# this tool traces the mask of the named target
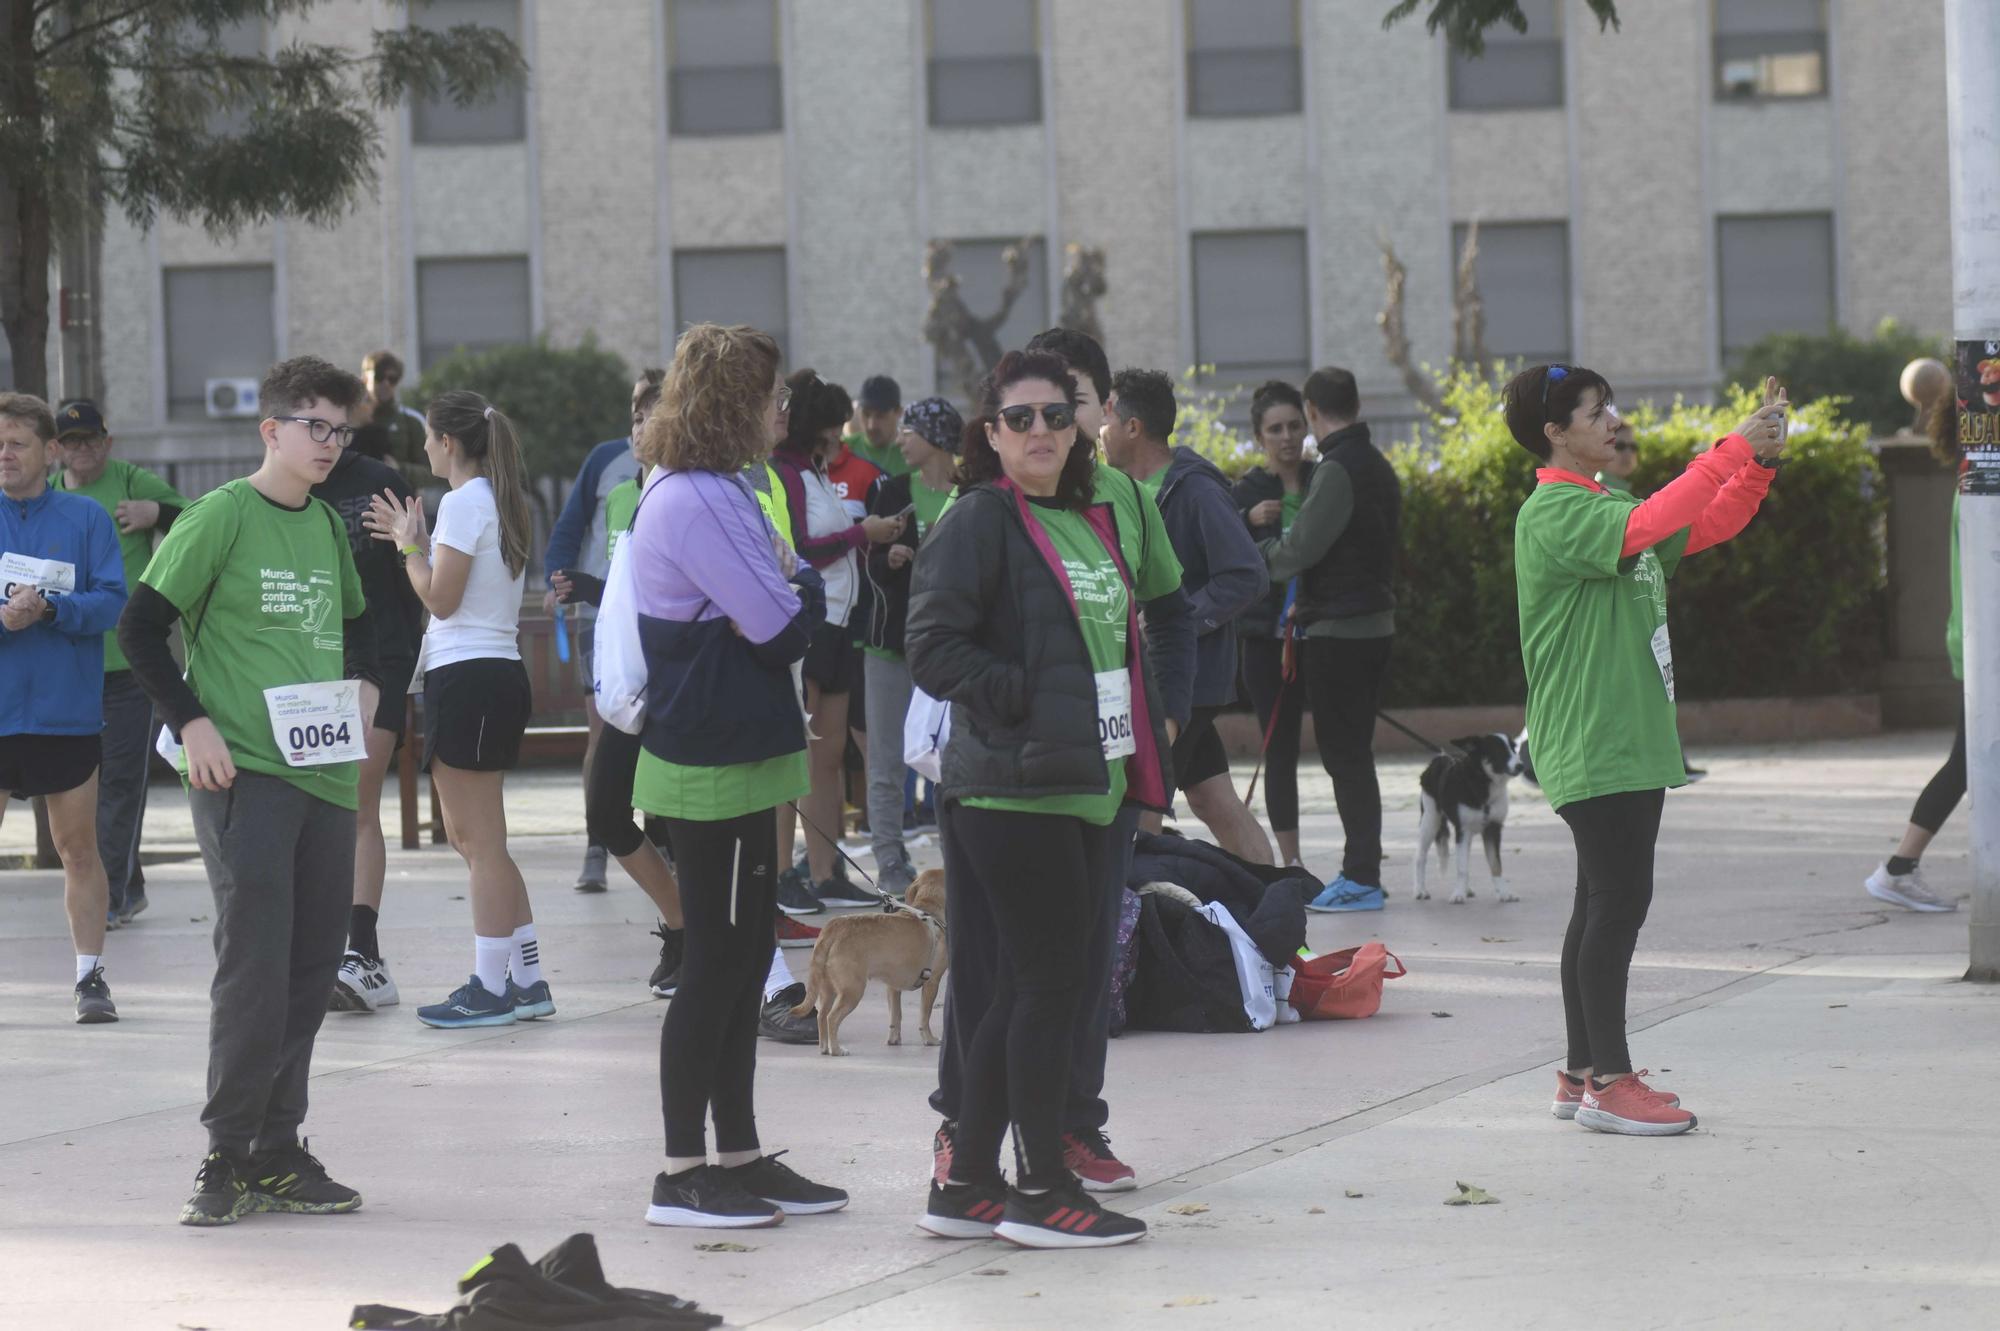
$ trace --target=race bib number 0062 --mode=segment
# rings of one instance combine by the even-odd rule
[[[1133,755],[1136,751],[1131,698],[1131,677],[1126,669],[1098,672],[1095,676],[1098,707],[1098,726],[1103,755],[1109,761]]]

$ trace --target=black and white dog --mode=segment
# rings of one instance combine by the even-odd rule
[[[1429,852],[1435,846],[1441,872],[1450,866],[1448,832],[1457,842],[1457,884],[1449,901],[1461,905],[1469,896],[1470,839],[1477,834],[1482,840],[1489,869],[1501,903],[1519,900],[1507,887],[1501,856],[1502,831],[1509,807],[1508,781],[1525,770],[1523,756],[1513,739],[1498,733],[1455,739],[1456,755],[1439,754],[1421,775],[1420,821],[1416,859],[1416,900],[1428,899],[1426,869]]]

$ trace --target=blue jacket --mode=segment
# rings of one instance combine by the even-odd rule
[[[1270,585],[1264,558],[1252,540],[1221,472],[1191,448],[1176,447],[1158,492],[1158,503],[1171,541],[1184,571],[1183,588],[1190,601],[1197,638],[1193,699],[1195,706],[1221,706],[1234,701],[1237,661],[1235,620],[1258,604]]]
[[[580,571],[602,579],[608,572],[608,533],[605,522],[605,501],[611,490],[624,480],[638,477],[639,465],[631,450],[632,442],[628,437],[600,443],[588,454],[552,528],[544,559],[545,577],[565,568]]]
[[[48,596],[56,618],[12,632],[0,625],[0,734],[87,735],[102,730],[103,634],[115,628],[128,596],[120,545],[109,514],[93,500],[51,488],[32,500],[0,499],[0,553],[57,561],[74,567],[74,591]],[[11,597],[15,587],[10,579],[0,589],[0,596]]]

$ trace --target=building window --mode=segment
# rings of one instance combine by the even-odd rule
[[[162,270],[169,420],[191,420],[256,414],[256,383],[277,359],[273,266],[263,265],[168,268]],[[247,393],[218,385],[213,411],[210,388],[217,381],[248,381]]]
[[[1041,121],[1041,78],[1036,0],[928,0],[928,54],[929,122],[934,126],[996,125],[1031,123]]]
[[[526,133],[525,86],[516,83],[502,87],[486,100],[460,107],[446,94],[413,104],[412,139],[416,144],[459,145],[522,142]],[[497,29],[518,45],[521,41],[520,0],[413,0],[408,11],[411,25],[436,32],[467,24]]]
[[[1050,326],[1046,246],[1039,236],[1024,242],[1020,238],[952,240],[952,272],[959,278],[959,294],[974,317],[984,319],[998,312],[1009,276],[1004,256],[1009,247],[1021,246],[1026,265],[1026,282],[1008,315],[995,332],[995,339],[1001,352],[1023,348],[1029,339]],[[935,392],[956,399],[963,391],[963,385],[948,381],[941,366]]]
[[[1220,379],[1245,381],[1282,376],[1295,382],[1306,372],[1310,358],[1309,274],[1303,230],[1194,234],[1192,244],[1196,360],[1214,368]]]
[[[1821,334],[1829,331],[1835,319],[1833,230],[1831,214],[1807,214],[1718,217],[1717,222],[1722,357],[1728,362],[1744,349],[1770,334],[1790,332]]]
[[[763,330],[777,341],[782,356],[788,354],[789,316],[786,255],[782,248],[678,250],[673,256],[675,325],[680,331],[696,323],[743,324]]]
[[[253,17],[222,25],[212,38],[195,23],[183,23],[183,38],[191,46],[205,48],[206,53],[226,59],[263,61],[266,55],[264,25],[260,18]],[[239,138],[249,130],[252,120],[252,103],[247,101],[238,104],[218,106],[211,110],[206,120],[206,131],[212,138]]]
[[[669,0],[670,103],[669,126],[674,135],[722,135],[776,131],[783,126],[776,0]]]
[[[1569,247],[1566,222],[1480,224],[1475,272],[1484,315],[1486,350],[1494,357],[1534,364],[1566,361],[1571,355]],[[1467,227],[1461,224],[1453,228],[1453,258],[1463,253]]]
[[[1507,23],[1496,23],[1485,31],[1485,51],[1476,58],[1453,50],[1449,57],[1449,105],[1452,110],[1485,111],[1561,107],[1564,100],[1563,55],[1558,0],[1520,0],[1520,10],[1527,22],[1527,32],[1517,32]]]
[[[431,368],[457,350],[477,351],[532,342],[534,336],[530,273],[526,257],[500,257],[420,259],[417,263],[419,350],[421,368]]]
[[[1247,116],[1297,113],[1302,109],[1302,79],[1298,0],[1187,0],[1186,27],[1188,38],[1188,114],[1192,116]]]
[[[1827,23],[1825,0],[1716,0],[1714,38],[1717,99],[1748,100],[1822,96],[1826,95]]]

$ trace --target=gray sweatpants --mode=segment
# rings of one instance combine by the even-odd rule
[[[890,659],[864,652],[868,753],[867,801],[873,851],[878,873],[892,862],[908,860],[902,834],[905,799],[904,722],[914,688],[907,664],[902,658]]]
[[[216,971],[212,984],[206,1105],[201,1116],[213,1149],[236,1154],[294,1143],[305,1115],[312,1049],[344,950],[351,899],[357,814],[306,793],[280,777],[240,769],[230,790],[190,790],[191,814],[214,897]]]
[[[139,849],[147,798],[147,779],[153,754],[154,718],[151,701],[128,670],[107,672],[103,687],[103,724],[99,778],[97,822],[98,850],[107,876],[110,909],[117,911],[142,890]]]

